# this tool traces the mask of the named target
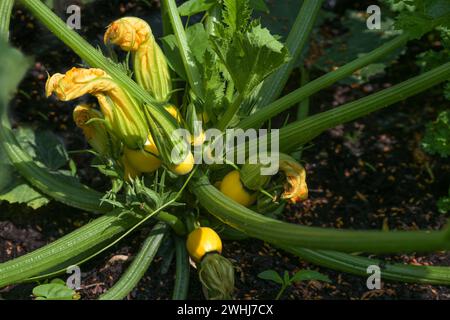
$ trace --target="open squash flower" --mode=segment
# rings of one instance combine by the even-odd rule
[[[282,198],[288,200],[292,203],[296,203],[303,200],[307,199],[308,195],[308,190],[306,182],[306,172],[303,166],[296,161],[291,157],[284,154],[280,154],[280,168],[284,173],[286,177],[287,181],[285,185],[285,191],[282,195]]]
[[[46,93],[48,97],[54,93],[61,101],[67,101],[75,99],[87,94],[91,94],[95,96],[98,101],[105,120],[106,128],[130,149],[141,149],[147,140],[149,131],[143,113],[135,100],[125,91],[107,74],[103,70],[99,69],[72,68],[65,74],[55,74],[47,80],[46,87]]]
[[[144,20],[134,17],[126,17],[114,21],[108,28],[104,36],[104,43],[111,43],[120,46],[122,50],[132,52],[133,56],[134,72],[138,84],[148,91],[158,102],[167,102],[171,96],[172,86],[169,70],[165,55],[155,40],[150,27]]]

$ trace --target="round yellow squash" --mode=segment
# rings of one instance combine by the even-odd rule
[[[219,236],[213,229],[206,227],[200,227],[191,232],[188,236],[186,243],[187,250],[192,259],[197,263],[201,261],[204,256],[208,253],[215,252],[222,253],[222,242]]]
[[[240,179],[240,175],[239,171],[235,170],[226,175],[223,179],[220,185],[220,191],[227,196],[243,206],[248,207],[252,205],[256,200],[256,194],[250,194],[245,188],[243,184]]]
[[[160,155],[153,140],[149,138],[144,146],[144,150],[133,150],[125,147],[124,152],[126,158],[131,166],[135,168],[136,170],[144,173],[148,173],[156,171],[161,165],[161,160],[154,155]]]

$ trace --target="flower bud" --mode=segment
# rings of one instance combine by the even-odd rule
[[[104,36],[105,43],[109,42],[120,46],[122,50],[133,52],[134,74],[139,85],[148,91],[158,102],[165,102],[169,100],[172,89],[170,74],[166,58],[160,47],[156,42],[150,27],[144,20],[133,17],[127,17],[114,21],[108,28]]]
[[[130,149],[140,149],[146,142],[149,131],[142,111],[136,101],[113,80],[107,73],[100,69],[73,68],[64,75],[60,74],[56,74],[49,78],[46,85],[46,93],[48,97],[54,92],[60,100],[65,101],[76,99],[83,95],[88,94],[94,95],[97,99],[105,119],[106,128]]]
[[[97,110],[92,108],[87,105],[83,104],[76,107],[73,112],[73,118],[75,123],[78,127],[82,129],[83,133],[91,147],[102,156],[111,156],[112,152],[109,137],[105,127],[102,121],[104,116]]]
[[[200,264],[199,276],[205,296],[208,300],[229,300],[233,298],[234,284],[234,268],[232,264],[228,259],[217,253],[210,253],[204,257]]]

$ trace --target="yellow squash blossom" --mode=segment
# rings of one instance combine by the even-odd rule
[[[287,181],[285,185],[285,191],[282,195],[282,199],[288,199],[292,203],[296,203],[302,200],[307,199],[308,195],[308,190],[306,182],[306,172],[304,167],[288,155],[280,154],[280,168],[284,173],[286,177]]]
[[[105,71],[98,69],[73,68],[65,74],[55,74],[47,80],[46,87],[46,94],[49,96],[55,93],[60,100],[67,101],[75,99],[87,94],[91,94],[95,96],[100,104],[100,108],[104,116],[107,127],[116,137],[130,149],[141,149],[147,140],[149,131],[147,127],[144,115],[137,102],[112,79]]]
[[[122,50],[133,52],[134,73],[138,84],[151,93],[154,98],[160,102],[165,102],[169,100],[172,89],[170,74],[166,58],[160,47],[156,42],[150,27],[144,20],[134,17],[126,17],[114,21],[108,28],[104,36],[104,42],[114,44],[120,46]]]
[[[91,147],[97,152],[101,155],[106,156],[111,155],[110,142],[108,134],[104,125],[101,121],[91,121],[97,119],[103,119],[103,115],[97,110],[92,108],[85,104],[83,104],[76,107],[73,112],[73,118],[75,123],[78,127],[82,129],[83,133]]]

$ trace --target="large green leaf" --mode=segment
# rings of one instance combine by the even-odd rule
[[[230,36],[228,28],[218,28],[218,36],[212,39],[214,49],[222,61],[230,75],[238,91],[243,95],[248,94],[267,77],[283,64],[288,61],[288,49],[274,37],[267,28],[262,28],[261,25],[253,25],[249,30],[243,33],[237,32]]]

